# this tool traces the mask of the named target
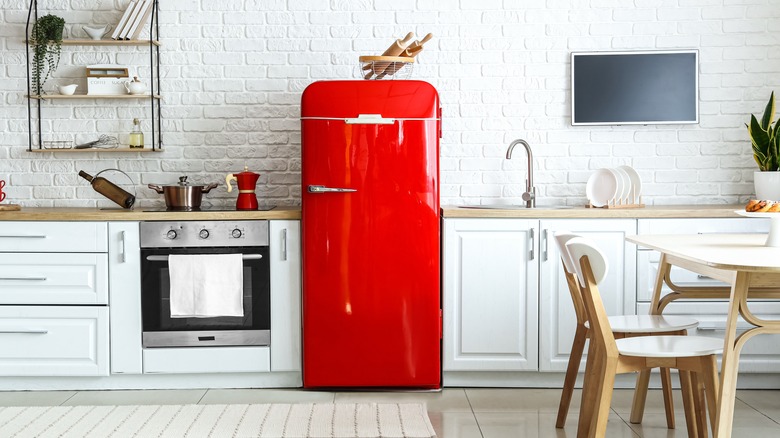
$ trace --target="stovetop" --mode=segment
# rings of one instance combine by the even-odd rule
[[[256,210],[238,210],[234,208],[218,207],[205,207],[190,209],[178,209],[156,208],[145,208],[140,211],[145,212],[212,212],[224,212],[247,211],[269,211],[275,208],[277,206],[261,206]]]

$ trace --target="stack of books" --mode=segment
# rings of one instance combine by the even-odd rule
[[[148,21],[152,13],[155,0],[131,0],[114,31],[112,35],[112,39],[117,40],[133,40],[137,39],[145,25]]]

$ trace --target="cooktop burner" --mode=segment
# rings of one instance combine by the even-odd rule
[[[234,208],[216,207],[200,207],[202,208],[186,209],[174,209],[158,208],[142,209],[141,212],[232,212],[239,211]],[[275,208],[275,206],[261,206],[256,210],[239,210],[242,211],[269,211]]]

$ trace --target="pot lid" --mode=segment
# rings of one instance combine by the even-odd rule
[[[234,173],[235,176],[252,175],[258,175],[259,177],[259,174],[248,170],[248,166],[245,166],[243,171],[238,173]]]
[[[216,186],[218,184],[194,184],[187,181],[188,176],[179,176],[179,182],[174,184],[157,184],[157,186],[162,187],[206,187],[210,185]]]

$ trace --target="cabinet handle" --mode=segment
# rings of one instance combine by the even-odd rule
[[[121,261],[122,263],[126,263],[126,233],[125,231],[121,231]]]
[[[697,277],[699,279],[712,279],[712,277],[700,274],[698,274]]]
[[[288,257],[287,254],[288,254],[287,243],[287,229],[283,229],[282,232],[282,248],[281,257],[283,261],[286,261]]]
[[[146,257],[146,261],[159,262],[166,262],[170,259],[168,255],[150,255]],[[242,260],[258,260],[262,258],[262,254],[242,254]]]
[[[543,228],[542,233],[542,261],[546,262],[548,259],[548,230]]]
[[[44,239],[48,237],[45,235],[0,235],[0,238],[25,238]]]
[[[535,244],[535,237],[534,230],[535,229],[531,228],[529,234],[530,245],[529,256],[529,260],[534,260],[535,256],[534,248]]]
[[[46,281],[48,277],[0,277],[0,280],[17,281]]]
[[[0,330],[0,334],[47,334],[49,330],[41,329],[29,329],[25,330]]]

